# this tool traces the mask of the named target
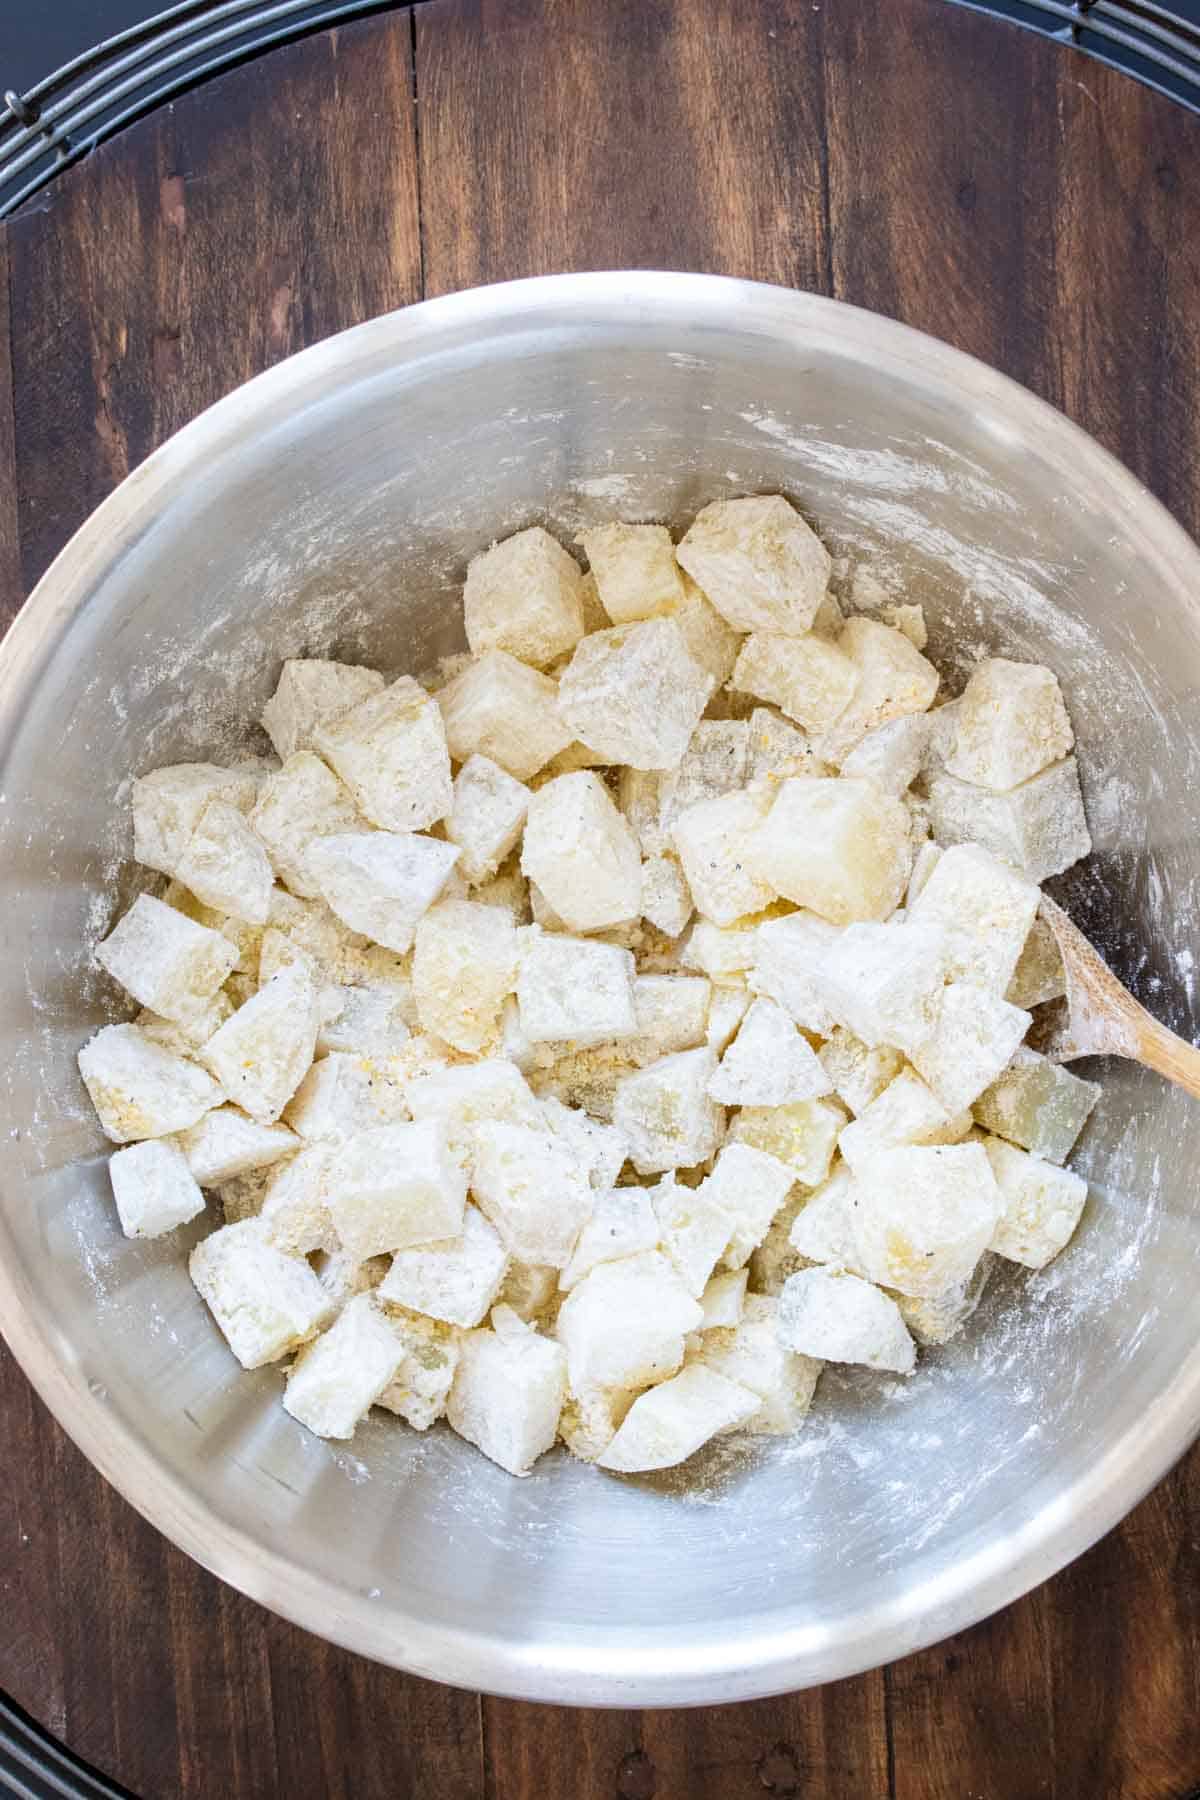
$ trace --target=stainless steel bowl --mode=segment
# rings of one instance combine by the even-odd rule
[[[0,1321],[22,1365],[66,1430],[125,1497],[196,1559],[269,1607],[354,1650],[448,1682],[546,1700],[635,1706],[724,1701],[821,1682],[896,1657],[982,1617],[1050,1574],[1109,1528],[1178,1457],[1200,1425],[1200,1316],[1195,1307],[1200,1110],[1153,1077],[1113,1064],[1081,1157],[1095,1190],[1078,1242],[1044,1275],[1004,1280],[961,1340],[927,1356],[909,1382],[831,1369],[801,1437],[709,1458],[689,1482],[616,1481],[555,1455],[515,1482],[441,1428],[422,1438],[380,1418],[342,1449],[311,1438],[278,1407],[278,1375],[239,1373],[186,1279],[180,1242],[126,1243],[114,1224],[101,1139],[75,1077],[74,1053],[110,1003],[88,967],[129,844],[125,802],[132,773],[237,744],[288,654],[331,650],[409,671],[458,643],[458,588],[468,556],[492,538],[539,519],[564,535],[612,514],[683,521],[713,496],[784,488],[832,543],[926,606],[949,677],[980,646],[1049,661],[1062,677],[1077,729],[1097,852],[1069,899],[1172,1024],[1192,1033],[1200,778],[1200,554],[1130,475],[1059,415],[976,362],[903,327],[826,300],[711,277],[622,274],[551,278],[458,295],[382,318],[295,357],[209,410],[133,474],[80,531],[41,583],[0,652],[1,1083]]]

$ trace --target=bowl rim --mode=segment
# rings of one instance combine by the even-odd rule
[[[250,1532],[219,1521],[93,1390],[25,1283],[16,1257],[0,1254],[0,1315],[7,1344],[44,1404],[95,1468],[141,1515],[206,1569],[289,1621],[354,1652],[427,1678],[507,1697],[588,1706],[648,1707],[713,1704],[776,1694],[850,1676],[913,1652],[983,1619],[1052,1575],[1110,1530],[1173,1465],[1200,1431],[1200,1343],[1144,1415],[1071,1486],[1020,1527],[953,1566],[923,1588],[920,1618],[897,1600],[863,1615],[851,1637],[802,1621],[757,1635],[749,1658],[744,1638],[735,1642],[736,1663],[717,1637],[673,1651],[620,1644],[509,1643],[495,1637],[411,1619],[403,1610],[315,1574]],[[30,692],[102,568],[121,555],[175,484],[272,413],[292,414],[312,391],[351,382],[412,352],[425,355],[443,338],[502,326],[630,322],[668,308],[703,329],[734,322],[740,333],[836,342],[965,391],[994,424],[1022,435],[1052,433],[1098,498],[1138,521],[1178,587],[1183,575],[1200,595],[1200,551],[1160,503],[1117,459],[1055,408],[970,355],[892,319],[823,296],[724,276],[663,271],[611,271],[541,276],[433,298],[370,320],[293,355],[223,397],[164,442],[98,506],[50,565],[0,644],[0,769]]]

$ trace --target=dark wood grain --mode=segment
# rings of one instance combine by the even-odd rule
[[[96,502],[167,434],[244,378],[322,335],[419,296],[554,269],[651,265],[719,270],[826,291],[933,331],[1027,382],[1118,452],[1195,533],[1200,518],[1200,123],[1165,100],[1057,46],[936,0],[841,0],[434,0],[279,52],[152,116],[60,180],[0,236],[10,279],[0,282],[0,608],[31,582]],[[1183,1800],[1200,1786],[1200,1454],[1193,1454],[1118,1530],[1053,1582],[971,1631],[888,1669],[807,1694],[693,1713],[590,1713],[468,1697],[377,1668],[297,1631],[221,1585],[165,1543],[101,1482],[50,1419],[0,1347],[0,1423],[7,1480],[0,1483],[0,1684],[73,1746],[145,1796],[368,1800],[738,1800]]]

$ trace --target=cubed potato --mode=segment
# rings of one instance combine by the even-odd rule
[[[693,915],[694,908],[691,893],[679,863],[672,855],[645,858],[641,866],[641,916],[671,939],[679,937]]]
[[[246,765],[225,768],[209,763],[188,763],[159,768],[133,781],[132,801],[135,860],[146,867],[173,877],[180,856],[208,803],[214,799],[225,799],[246,812],[253,806],[259,787],[259,769]]]
[[[320,1018],[317,993],[308,975],[297,965],[278,972],[220,1028],[200,1052],[206,1067],[222,1084],[228,1097],[262,1125],[276,1120],[305,1075],[313,1059]]]
[[[925,1297],[912,1297],[893,1290],[891,1297],[895,1300],[907,1327],[919,1347],[930,1347],[947,1343],[960,1333],[978,1307],[998,1261],[992,1252],[986,1250],[969,1277],[938,1295]]]
[[[473,557],[468,566],[463,598],[464,627],[471,651],[478,656],[489,650],[501,650],[536,668],[544,668],[572,649],[584,632],[581,569],[573,557],[545,529],[535,526],[514,534]]]
[[[444,900],[433,905],[416,924],[413,961],[413,993],[421,1027],[463,1052],[477,1053],[497,1037],[503,1000],[516,988],[518,958],[517,929],[503,910],[464,900]]]
[[[516,1320],[518,1329],[504,1334],[488,1329],[466,1332],[461,1341],[460,1358],[447,1402],[447,1416],[453,1429],[511,1475],[527,1474],[538,1457],[555,1442],[559,1416],[567,1396],[565,1358],[559,1345]]]
[[[828,584],[831,561],[823,544],[792,505],[780,494],[715,501],[701,511],[677,548],[677,558],[725,620],[739,631],[775,631],[798,637],[809,630]]]
[[[402,1358],[397,1374],[378,1398],[377,1404],[397,1415],[418,1431],[424,1431],[445,1414],[446,1404],[460,1358],[462,1334],[458,1329],[426,1317],[392,1307],[389,1313],[390,1325],[401,1342]]]
[[[237,959],[236,949],[221,934],[197,924],[158,899],[142,893],[95,951],[96,961],[143,1006],[164,1017],[181,1020],[196,1010],[197,1002],[209,999],[229,976]]]
[[[520,859],[523,873],[541,892],[569,931],[586,932],[636,919],[641,909],[641,855],[635,836],[597,776],[586,770],[555,778],[531,797]]]
[[[907,922],[896,924],[856,923],[848,925],[830,945],[816,979],[817,992],[832,1017],[869,1045],[886,1044],[911,1054],[916,1046],[925,1042],[937,1025],[943,999],[948,952],[946,934],[938,926]]]
[[[1061,873],[1091,852],[1091,840],[1084,811],[1075,758],[1071,756],[1004,794],[968,785],[947,772],[933,773],[927,780],[933,836],[944,846],[975,842],[988,849],[1035,884]]]
[[[964,844],[945,849],[938,858],[920,894],[909,900],[909,922],[936,927],[946,934],[948,947],[947,978],[971,982],[1004,996],[1037,914],[1040,896],[1037,887],[979,845]]]
[[[446,823],[446,837],[461,850],[458,866],[467,882],[474,885],[490,880],[519,841],[531,799],[530,790],[487,756],[473,754],[467,758],[454,781],[452,808]]]
[[[703,1041],[719,1055],[726,1049],[749,1008],[753,998],[748,989],[740,985],[710,984],[711,992]]]
[[[220,1085],[198,1065],[163,1048],[134,1025],[121,1024],[102,1027],[78,1052],[78,1067],[105,1134],[116,1143],[166,1136],[191,1126],[226,1097]]]
[[[1068,1244],[1077,1226],[1087,1199],[1087,1184],[1081,1177],[999,1139],[985,1136],[982,1146],[999,1190],[1002,1209],[988,1244],[1000,1256],[1032,1268],[1042,1268]]]
[[[748,721],[748,741],[749,755],[747,785],[766,783],[777,785],[784,780],[796,777],[830,775],[829,767],[815,758],[807,734],[768,708],[760,707],[753,710]]]
[[[332,1052],[313,1064],[284,1110],[284,1121],[307,1142],[344,1143],[361,1132],[386,1124],[405,1122],[409,1116],[404,1084],[388,1066],[378,1067],[356,1053]]]
[[[596,1266],[657,1249],[660,1238],[660,1225],[652,1197],[657,1191],[631,1186],[597,1193],[592,1214],[581,1232],[571,1256],[558,1278],[558,1287],[568,1293]]]
[[[692,806],[741,789],[746,785],[749,767],[749,723],[744,720],[714,720],[702,719],[694,731],[678,767],[661,775],[659,786],[659,825],[668,835],[675,821]]]
[[[860,1158],[854,1167],[851,1219],[860,1264],[870,1280],[918,1297],[935,1295],[968,1278],[992,1237],[1003,1210],[1001,1194],[981,1145],[973,1143],[955,1145],[890,1147]]]
[[[574,1457],[593,1464],[610,1443],[636,1397],[634,1393],[627,1390],[607,1390],[596,1389],[568,1397],[559,1421],[559,1437]]]
[[[678,1051],[697,1047],[705,1042],[712,984],[702,976],[682,974],[638,974],[634,980],[634,1004],[637,1023],[637,1037],[622,1041],[622,1050],[641,1066]]]
[[[886,918],[902,898],[913,859],[908,814],[902,802],[879,791],[872,782],[844,779],[791,779],[782,784],[764,821],[746,842],[742,854],[754,873],[775,892],[837,924]]]
[[[1008,791],[1065,758],[1074,746],[1074,736],[1056,675],[1046,666],[988,657],[976,667],[961,697],[954,742],[946,761],[947,772],[963,781],[993,790]]]
[[[275,874],[266,850],[241,808],[217,797],[206,805],[176,864],[177,878],[204,904],[246,924],[262,926],[267,920]]]
[[[206,1199],[176,1142],[158,1139],[136,1143],[115,1152],[109,1159],[109,1174],[122,1230],[128,1238],[158,1238],[203,1212]]]
[[[902,632],[875,620],[857,616],[848,619],[836,645],[855,665],[859,678],[853,697],[839,718],[814,741],[817,755],[838,766],[866,734],[896,718],[929,710],[940,682],[937,671]]]
[[[717,1434],[744,1423],[760,1410],[761,1402],[758,1395],[697,1362],[637,1398],[608,1446],[595,1460],[599,1468],[624,1473],[662,1469],[683,1462]]]
[[[364,823],[349,791],[316,754],[302,750],[288,759],[280,770],[265,779],[250,817],[252,828],[265,847],[278,879],[300,898],[312,899],[319,895],[320,887],[309,867],[309,855],[314,843],[330,835],[363,829]]]
[[[915,1347],[895,1302],[871,1283],[849,1272],[818,1266],[790,1275],[778,1297],[777,1334],[783,1345],[816,1360],[861,1364],[878,1370],[907,1374],[915,1367]]]
[[[1009,1065],[973,1103],[974,1118],[987,1130],[1054,1164],[1064,1163],[1100,1096],[1100,1087],[1077,1076],[1023,1045],[1015,1052]]]
[[[607,1194],[614,1186],[628,1155],[628,1145],[622,1133],[614,1127],[592,1118],[585,1111],[567,1106],[553,1095],[538,1100],[539,1109],[547,1127],[570,1151],[584,1170],[597,1197]]]
[[[219,1187],[241,1175],[272,1165],[303,1148],[299,1138],[285,1124],[259,1124],[236,1106],[228,1105],[215,1108],[196,1124],[180,1133],[176,1142],[193,1177],[203,1187]]]
[[[689,1293],[668,1259],[659,1251],[650,1251],[597,1265],[570,1291],[557,1316],[556,1335],[566,1352],[571,1391],[577,1395],[594,1389],[637,1389],[671,1375],[682,1366],[685,1334],[698,1329],[704,1317],[700,1305]]]
[[[951,982],[944,990],[938,1016],[929,1036],[910,1051],[914,1066],[945,1107],[953,1113],[972,1106],[1004,1070],[1031,1025],[1031,1014],[1012,1006],[994,992],[970,982]]]
[[[1052,929],[1041,916],[1035,918],[1023,946],[1005,996],[1009,1003],[1027,1010],[1066,994],[1065,974],[1061,954]]]
[[[852,1219],[853,1174],[847,1165],[839,1162],[824,1182],[805,1196],[790,1226],[789,1241],[793,1250],[810,1262],[833,1265],[859,1275],[864,1275],[854,1235]]]
[[[784,1010],[774,1000],[759,998],[752,1003],[734,1040],[708,1085],[709,1096],[727,1106],[773,1107],[830,1093],[833,1086],[819,1059]]]
[[[570,732],[608,760],[642,770],[672,769],[680,762],[716,683],[710,672],[690,656],[678,624],[670,618],[661,617],[596,633],[581,641],[559,681],[558,712]]]
[[[273,1362],[309,1341],[331,1319],[333,1308],[320,1282],[304,1260],[283,1253],[265,1241],[258,1219],[220,1227],[194,1247],[189,1260],[189,1275],[241,1366],[249,1370]]]
[[[669,530],[660,525],[615,522],[584,530],[581,540],[595,579],[600,602],[610,622],[618,625],[645,619],[657,614],[675,611],[684,601],[684,589]]]
[[[709,1279],[700,1297],[703,1319],[701,1328],[703,1332],[736,1326],[744,1315],[749,1272],[747,1268],[719,1271]]]
[[[547,932],[532,926],[523,931],[516,989],[522,1028],[533,1043],[562,1040],[579,1048],[636,1035],[638,1027],[634,1001],[635,962],[632,953],[615,946]]]
[[[716,1067],[716,1056],[707,1046],[666,1056],[617,1081],[613,1106],[613,1122],[626,1136],[635,1168],[644,1175],[700,1164],[716,1151],[724,1129],[724,1112],[707,1094],[707,1085]]]
[[[836,646],[813,634],[798,637],[763,631],[751,633],[744,641],[732,677],[732,686],[779,707],[784,714],[812,733],[828,729],[846,708],[859,684],[859,673],[853,661]]]
[[[359,986],[341,985],[333,989],[340,1003],[336,1014],[322,1022],[317,1041],[317,1056],[340,1052],[353,1054],[368,1061],[382,1063],[398,1052],[411,1035],[409,1021],[415,1014],[410,980]]]
[[[264,978],[263,947],[270,931],[282,933],[315,964],[321,980],[332,984],[360,978],[375,979],[377,966],[388,965],[386,979],[395,978],[399,960],[395,954],[370,944],[366,937],[350,930],[320,897],[302,899],[277,886],[272,895],[267,930],[259,935],[259,953],[253,968],[260,983]]]
[[[730,1240],[734,1220],[714,1192],[706,1192],[707,1182],[694,1189],[676,1182],[673,1174],[666,1174],[651,1191],[651,1199],[659,1229],[659,1243],[689,1293],[698,1300]]]
[[[729,928],[723,928],[700,918],[693,925],[681,953],[680,961],[683,968],[701,971],[716,983],[740,983],[755,964],[757,926],[755,922],[739,921]]]
[[[751,985],[755,992],[775,1000],[800,1028],[823,1037],[830,1035],[836,1023],[819,995],[818,977],[839,934],[835,926],[814,912],[801,911],[779,918],[768,918],[754,932]]]
[[[443,1121],[452,1145],[469,1147],[471,1131],[480,1121],[491,1120],[522,1124],[536,1131],[546,1126],[540,1105],[517,1067],[502,1058],[492,1057],[470,1064],[441,1068],[410,1078],[404,1092],[414,1118]]]
[[[930,732],[929,714],[913,713],[889,721],[875,728],[862,737],[841,761],[841,774],[848,778],[870,779],[884,792],[899,796],[907,791],[924,767]]]
[[[763,789],[729,793],[694,805],[673,822],[670,841],[679,859],[696,909],[716,925],[726,926],[769,905],[777,890],[752,861],[751,846],[771,807],[771,794]]]
[[[786,1200],[796,1178],[792,1165],[767,1152],[741,1141],[731,1141],[717,1153],[713,1169],[696,1191],[697,1196],[716,1209],[726,1220],[727,1238],[719,1253],[726,1267],[743,1268],[768,1231],[772,1222]]]
[[[289,1414],[315,1434],[327,1438],[348,1439],[367,1412],[394,1379],[403,1358],[403,1346],[370,1292],[350,1299],[328,1330],[300,1353],[289,1374],[282,1402]]]
[[[265,1241],[290,1256],[306,1257],[315,1252],[333,1253],[341,1247],[328,1204],[330,1177],[336,1146],[331,1143],[308,1145],[282,1164],[270,1171],[257,1215]]]
[[[484,1120],[473,1126],[471,1188],[477,1203],[496,1228],[510,1254],[522,1261],[561,1268],[568,1263],[582,1229],[591,1215],[595,1199],[587,1167],[566,1142],[542,1125],[539,1129],[501,1120]]]
[[[314,745],[343,781],[364,817],[379,828],[397,832],[413,832],[443,819],[452,809],[452,780],[446,733],[437,703],[413,678],[405,676],[333,719],[315,726]]]
[[[401,955],[412,946],[417,924],[444,887],[458,856],[457,847],[421,834],[375,831],[328,835],[312,845],[309,860],[321,894],[331,909],[350,928]]]
[[[365,699],[384,690],[384,676],[371,669],[318,658],[285,659],[274,694],[264,707],[260,720],[280,758],[284,762],[299,751],[313,749],[314,729],[346,712]]]
[[[465,1328],[477,1326],[498,1297],[511,1258],[497,1231],[475,1206],[467,1204],[459,1237],[397,1251],[379,1290],[381,1298],[442,1321]]]
[[[971,1114],[965,1110],[952,1114],[913,1069],[905,1065],[853,1122],[840,1131],[838,1146],[845,1159],[854,1167],[865,1156],[894,1145],[954,1144],[966,1137],[971,1127]]]
[[[885,1044],[869,1046],[844,1026],[837,1025],[830,1033],[828,1039],[819,1049],[818,1055],[838,1097],[857,1118],[900,1072],[904,1059],[900,1052]]]
[[[846,1118],[842,1107],[834,1100],[819,1098],[776,1107],[761,1108],[745,1107],[735,1117],[728,1133],[728,1145],[743,1144],[763,1152],[790,1168],[793,1180],[812,1187],[824,1180]]]
[[[338,1149],[329,1173],[328,1205],[340,1240],[353,1255],[363,1258],[457,1236],[461,1232],[467,1185],[466,1174],[449,1149],[445,1125],[432,1119],[406,1124],[394,1124],[363,1132]]]
[[[717,684],[726,683],[733,670],[741,640],[739,634],[730,627],[687,573],[681,572],[684,598],[672,611],[672,616],[678,626],[689,654],[693,660],[707,670]]]
[[[698,1364],[756,1394],[759,1408],[744,1422],[755,1434],[786,1435],[798,1430],[808,1412],[821,1370],[821,1362],[785,1347],[777,1331],[778,1299],[758,1294],[746,1296],[743,1318],[731,1328],[706,1331]]]
[[[473,662],[435,696],[442,713],[450,755],[460,762],[477,753],[488,757],[518,781],[527,782],[577,735],[558,714],[558,683],[501,650],[489,650]]]

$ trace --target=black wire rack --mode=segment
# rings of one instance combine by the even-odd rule
[[[63,170],[133,120],[214,75],[288,41],[356,18],[397,8],[398,0],[183,0],[76,57],[23,93],[6,92],[0,112],[0,218],[13,212]],[[953,0],[1072,45],[1150,85],[1200,113],[1200,0],[1176,0],[1173,9],[1145,0]]]

